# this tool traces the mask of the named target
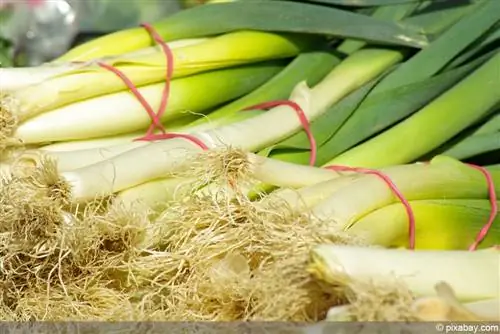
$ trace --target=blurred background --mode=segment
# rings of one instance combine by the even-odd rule
[[[173,14],[185,8],[203,4],[207,0],[59,0],[0,0],[0,66],[4,67],[15,66],[35,66],[50,60],[62,54],[71,47],[104,34],[127,28],[136,26],[144,22],[152,22]]]

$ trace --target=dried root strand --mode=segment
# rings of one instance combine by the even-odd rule
[[[16,310],[17,318],[27,320],[34,319],[48,321],[60,321],[91,320],[99,319],[103,321],[115,321],[120,320],[133,319],[134,309],[133,305],[128,300],[128,296],[117,291],[103,286],[91,286],[68,284],[63,288],[59,286],[51,288],[50,290],[31,290],[20,298]]]
[[[22,156],[14,162],[11,168],[12,179],[15,179],[17,183],[23,184],[27,187],[34,189],[40,193],[40,197],[44,197],[49,200],[54,201],[59,205],[63,207],[69,206],[71,202],[71,187],[65,180],[61,178],[58,172],[56,161],[45,155],[41,154],[34,157],[30,157],[28,162],[28,157]]]
[[[229,193],[221,187],[218,192],[192,197],[182,202],[173,203],[153,224],[162,238],[157,239],[156,251],[175,254],[185,259],[183,281],[176,281],[159,303],[170,309],[165,320],[212,320],[223,321],[246,320],[276,320],[313,321],[325,316],[329,307],[338,303],[342,298],[334,287],[316,281],[306,270],[309,251],[319,243],[357,244],[361,242],[340,231],[333,222],[321,222],[306,213],[296,213],[291,208],[285,209],[283,203],[276,203],[278,210],[251,201],[242,193]]]
[[[348,307],[351,319],[354,321],[384,321],[388,322],[407,321],[414,321],[418,320],[416,313],[413,311],[412,306],[415,299],[414,295],[406,285],[395,279],[388,278],[383,280],[372,280],[368,281],[354,280],[347,285],[346,294],[348,298],[349,305]]]
[[[240,149],[229,147],[223,147],[225,148],[213,149],[194,156],[190,159],[188,164],[189,168],[182,172],[187,174],[185,175],[194,176],[198,181],[200,186],[205,186],[212,183],[219,185],[223,185],[227,184],[234,185],[248,180],[251,176],[251,165],[246,152]]]
[[[102,200],[82,208],[71,208],[69,187],[58,178],[55,164],[49,160],[42,160],[33,167],[18,170],[0,187],[0,244],[1,272],[0,316],[6,320],[167,320],[176,321],[195,320],[316,321],[324,319],[330,307],[350,302],[349,316],[357,320],[401,320],[414,319],[411,306],[415,299],[403,287],[371,282],[348,282],[344,284],[329,284],[317,279],[307,270],[310,250],[320,244],[330,243],[362,246],[363,241],[346,234],[332,221],[322,221],[305,212],[299,212],[279,201],[253,202],[246,195],[244,182],[252,182],[252,165],[244,151],[231,149],[215,150],[198,155],[184,177],[198,177],[191,195],[172,203],[152,222],[148,210],[140,207],[121,207]],[[199,192],[200,188],[214,186],[211,192]]]
[[[54,165],[44,164],[42,166],[24,170],[18,170],[1,184],[0,193],[0,250],[1,266],[0,277],[2,292],[0,299],[0,309],[6,319],[17,320],[118,320],[128,320],[133,313],[137,319],[141,318],[140,311],[132,304],[130,294],[118,288],[126,278],[120,276],[116,277],[117,269],[131,261],[135,261],[142,251],[135,247],[141,243],[148,225],[147,212],[120,210],[116,207],[105,214],[98,210],[88,211],[84,215],[71,214],[65,210],[67,201],[63,188],[58,186]]]
[[[19,146],[23,143],[13,137],[14,133],[17,128],[18,122],[16,115],[19,108],[18,102],[16,100],[13,96],[5,93],[0,92],[0,156],[3,155],[4,151],[8,148],[12,146]]]

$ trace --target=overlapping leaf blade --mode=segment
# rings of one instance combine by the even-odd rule
[[[180,12],[154,25],[166,39],[178,39],[212,35],[238,30],[251,29],[255,30],[298,33],[317,34],[358,39],[386,44],[407,46],[419,48],[427,45],[427,39],[418,29],[393,22],[389,22],[349,11],[312,4],[293,2],[253,0],[206,5]]]

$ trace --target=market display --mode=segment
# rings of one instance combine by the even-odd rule
[[[0,274],[2,285],[0,312],[2,320],[296,321],[314,323],[329,321],[500,321],[500,219],[498,214],[500,179],[500,1],[336,0],[296,1],[254,0],[250,1],[209,1],[183,10],[160,21],[108,34],[77,46],[53,61],[36,67],[0,67]]]

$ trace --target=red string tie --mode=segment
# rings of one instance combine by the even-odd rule
[[[493,179],[490,172],[486,168],[471,164],[467,164],[471,167],[475,169],[480,171],[484,175],[487,182],[489,198],[491,209],[488,221],[480,230],[476,236],[475,241],[469,246],[469,251],[475,251],[479,245],[486,237],[490,230],[492,225],[495,220],[498,213],[498,207],[495,186]]]
[[[316,141],[313,134],[311,130],[309,121],[307,117],[302,109],[296,102],[288,100],[279,100],[275,101],[266,102],[249,107],[245,108],[244,111],[259,109],[268,109],[279,106],[285,105],[293,108],[297,115],[310,144],[310,156],[309,165],[314,166],[316,161],[317,151],[317,146]]]
[[[186,134],[166,133],[165,129],[161,122],[161,119],[167,107],[170,93],[170,86],[173,74],[174,60],[173,53],[167,44],[151,25],[145,23],[140,26],[144,27],[148,32],[154,41],[160,45],[165,56],[166,60],[166,66],[165,83],[159,108],[156,114],[151,106],[140,92],[132,81],[120,70],[108,64],[101,62],[96,62],[99,66],[113,73],[123,81],[123,82],[142,105],[150,118],[152,123],[148,129],[146,135],[134,140],[151,141],[178,138],[182,138],[193,142],[204,150],[209,149],[202,141],[192,135]],[[155,129],[161,131],[161,134],[154,134]]]
[[[395,184],[388,176],[381,172],[377,170],[362,168],[342,166],[327,166],[324,168],[336,171],[348,171],[361,173],[366,174],[374,175],[382,179],[384,183],[386,183],[395,196],[397,197],[404,207],[408,217],[409,225],[409,248],[413,250],[415,247],[416,231],[416,227],[414,213],[409,202]]]

